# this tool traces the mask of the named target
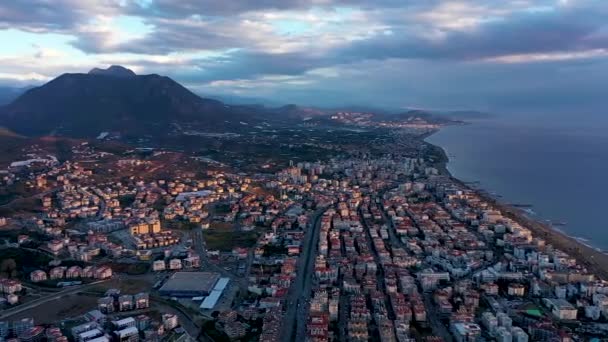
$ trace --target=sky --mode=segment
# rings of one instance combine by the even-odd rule
[[[608,0],[257,0],[9,0],[0,3],[0,85],[21,86],[43,83],[65,72],[86,72],[92,68],[120,64],[142,74],[156,73],[169,76],[199,94],[219,94],[271,100],[275,102],[323,106],[359,105],[396,108],[471,109],[508,112],[543,111],[568,111],[591,112],[604,111],[608,104]]]

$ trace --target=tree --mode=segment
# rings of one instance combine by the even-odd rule
[[[0,274],[5,275],[7,278],[11,278],[16,277],[17,273],[17,265],[14,259],[9,258],[4,260],[0,263]]]

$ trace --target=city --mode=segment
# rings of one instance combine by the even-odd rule
[[[0,2],[0,340],[4,342],[608,342],[608,226],[605,214],[608,190],[608,0],[5,0]]]
[[[570,341],[585,336],[603,336],[608,326],[602,323],[608,313],[608,285],[573,257],[532,233],[518,218],[503,212],[482,194],[447,175],[441,155],[423,140],[429,127],[394,128],[371,148],[333,145],[340,155],[298,162],[277,156],[275,172],[239,172],[217,162],[155,148],[109,153],[103,143],[72,145],[72,159],[61,162],[54,157],[30,153],[39,147],[26,147],[30,160],[13,161],[3,173],[3,187],[20,190],[29,197],[11,201],[4,207],[10,215],[2,218],[2,291],[4,295],[0,335],[25,341],[47,339],[51,341],[224,340],[295,341]],[[249,168],[267,169],[267,163]]]

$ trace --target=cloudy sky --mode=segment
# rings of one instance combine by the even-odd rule
[[[362,104],[387,107],[464,108],[499,111],[601,110],[607,106],[608,72],[608,0],[257,0],[11,0],[0,2],[0,85],[40,84],[64,72],[85,72],[94,67],[121,64],[139,73],[157,73],[170,76],[200,94],[221,94],[269,99],[282,103],[321,105]]]

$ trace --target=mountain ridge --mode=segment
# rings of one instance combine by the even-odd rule
[[[146,75],[138,75],[125,68],[111,67],[107,69],[94,69],[87,73],[69,73],[63,74],[41,86],[29,90],[7,105],[0,109],[0,124],[20,134],[37,136],[53,134],[80,137],[95,136],[102,131],[115,131],[137,135],[148,134],[167,134],[173,122],[193,123],[207,129],[221,126],[227,121],[249,121],[246,110],[239,108],[234,108],[216,100],[202,98],[168,77],[154,74]]]
[[[117,65],[112,65],[106,69],[94,68],[89,71],[88,74],[95,75],[102,75],[118,77],[133,77],[138,75],[130,69]]]

